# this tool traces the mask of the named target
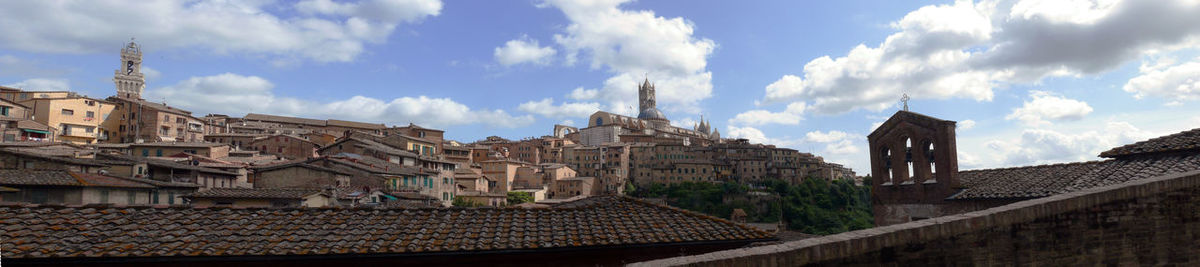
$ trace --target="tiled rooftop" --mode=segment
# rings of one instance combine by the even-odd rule
[[[314,194],[319,193],[323,190],[312,188],[213,188],[191,194],[185,197],[192,198],[243,198],[266,199],[299,199]]]
[[[154,188],[159,184],[148,182],[144,179],[137,179],[116,177],[99,174],[85,173],[74,173],[62,170],[22,170],[0,169],[0,184],[14,186],[59,186],[82,187],[104,187],[127,188]],[[178,183],[158,182],[164,185],[176,187],[185,187]]]
[[[0,246],[8,259],[105,257],[110,258],[176,256],[252,256],[438,253],[584,248],[607,246],[717,241],[754,241],[772,238],[769,233],[720,219],[619,197],[599,197],[568,207],[545,209],[448,208],[434,209],[268,209],[116,207],[0,206]]]
[[[1085,189],[1186,171],[1200,170],[1200,152],[1189,155],[1173,155],[1127,158],[1123,159],[1009,168],[960,171],[959,178],[964,189],[947,199],[1033,198],[1042,197]]]
[[[1100,154],[1101,157],[1112,158],[1118,158],[1144,154],[1177,152],[1186,151],[1200,152],[1200,128],[1198,128],[1179,133],[1163,136],[1111,149]]]
[[[62,170],[24,170],[0,169],[0,184],[11,185],[41,185],[64,186],[77,186],[81,185],[80,181],[69,174],[69,172]]]

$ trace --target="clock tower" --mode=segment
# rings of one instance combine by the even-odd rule
[[[145,79],[144,75],[140,70],[140,66],[142,62],[142,53],[139,46],[131,40],[125,47],[121,49],[121,59],[119,67],[115,72],[115,75],[113,80],[116,86],[117,94],[117,98],[134,99],[141,99],[141,94],[145,87]]]

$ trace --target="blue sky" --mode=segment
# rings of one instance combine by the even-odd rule
[[[599,109],[627,114],[636,99],[635,83],[647,76],[658,85],[660,106],[675,123],[689,126],[703,116],[727,137],[741,137],[815,153],[865,173],[868,168],[866,134],[898,109],[900,94],[911,94],[910,110],[957,122],[960,169],[969,169],[1088,160],[1114,146],[1199,126],[1200,57],[1200,4],[1195,1],[880,1],[572,1],[308,0],[304,1],[41,1],[0,3],[0,77],[0,84],[35,90],[70,90],[96,97],[113,95],[112,72],[118,68],[118,50],[133,36],[144,49],[148,99],[195,111],[240,116],[248,112],[406,124],[410,122],[446,129],[448,138],[469,142],[493,135],[515,139],[548,134],[555,123],[584,127],[585,116]]]

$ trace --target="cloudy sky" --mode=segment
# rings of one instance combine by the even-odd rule
[[[657,84],[660,107],[676,124],[690,126],[703,116],[727,137],[741,137],[818,154],[866,173],[869,167],[865,135],[898,109],[901,94],[911,95],[910,110],[958,122],[959,168],[968,169],[1089,160],[1110,147],[1200,126],[1200,0],[941,1],[863,1],[571,0],[463,1],[418,0],[190,1],[96,1],[0,1],[0,84],[34,90],[71,90],[99,98],[115,94],[111,76],[120,67],[118,50],[133,36],[145,51],[143,71],[148,77],[146,98],[195,111],[240,116],[249,112],[401,124],[414,123],[446,129],[449,138],[469,142],[491,135],[518,138],[548,134],[555,123],[583,127],[587,115],[599,109],[628,114],[636,103],[636,83],[646,77]]]

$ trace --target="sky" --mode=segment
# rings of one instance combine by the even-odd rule
[[[587,115],[599,110],[635,116],[636,85],[645,78],[656,84],[659,106],[676,125],[689,128],[703,117],[724,135],[811,152],[865,174],[870,170],[866,135],[902,107],[901,95],[908,94],[910,111],[956,122],[959,169],[976,169],[1091,160],[1108,148],[1200,127],[1200,0],[840,1],[595,0],[473,1],[438,0],[286,1],[255,0],[123,1],[90,1],[0,1],[0,84],[31,90],[68,90],[99,98],[115,95],[112,72],[120,68],[119,51],[133,37],[144,51],[143,70],[147,77],[145,99],[190,110],[199,116],[212,113],[236,116],[257,113],[435,127],[446,130],[446,137],[466,143],[494,135],[514,139],[548,135],[556,123],[586,128]]]

